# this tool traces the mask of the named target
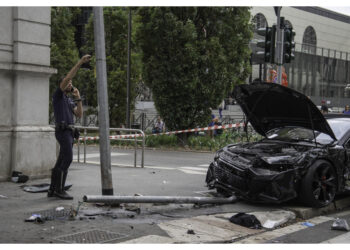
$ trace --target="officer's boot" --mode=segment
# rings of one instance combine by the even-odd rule
[[[58,173],[59,177],[57,182],[56,183],[56,184],[54,192],[54,196],[58,197],[58,198],[67,200],[71,200],[74,198],[68,194],[64,189],[64,184],[67,174],[62,171],[58,171]]]
[[[52,169],[51,172],[51,181],[49,189],[47,195],[49,197],[54,197],[55,179],[56,178],[58,178],[55,175],[55,171],[56,173],[55,169]]]

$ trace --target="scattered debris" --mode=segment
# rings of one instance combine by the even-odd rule
[[[331,227],[332,230],[349,231],[350,231],[349,225],[348,224],[346,220],[345,219],[341,219],[337,218],[333,223]]]
[[[11,180],[16,183],[24,183],[28,181],[29,177],[26,175],[22,174],[22,172],[17,171],[13,171],[12,174]]]
[[[193,234],[194,235],[195,234],[194,230],[190,229],[187,231],[187,234]]]
[[[155,174],[157,172],[153,171],[152,170],[151,174]]]
[[[34,223],[38,224],[42,224],[46,221],[40,217],[36,217],[34,221]]]
[[[271,229],[278,227],[288,222],[289,221],[294,220],[296,217],[295,213],[294,213],[290,211],[280,210],[275,210],[277,211],[263,212],[252,212],[260,222],[264,228]]]
[[[301,224],[307,227],[311,227],[315,226],[315,224],[308,222],[305,222],[301,223]]]
[[[50,184],[46,183],[41,183],[43,184],[27,185],[22,185],[20,186],[23,190],[27,192],[34,193],[47,192],[49,190]],[[66,191],[72,187],[72,184],[66,184],[64,188]]]
[[[105,203],[95,203],[95,204],[97,207],[101,207],[105,206]]]
[[[135,216],[136,215],[132,215],[128,214],[127,217],[130,218],[134,218]]]
[[[102,215],[102,212],[88,212],[83,214],[85,215],[83,216],[91,217],[95,216]]]
[[[142,213],[141,212],[141,211],[140,207],[128,205],[129,204],[125,204],[124,206],[125,210],[134,212],[138,214]]]
[[[35,218],[41,218],[41,215],[39,214],[32,214],[29,218],[25,219],[25,222],[33,222],[37,219]]]
[[[1,198],[7,199],[9,197],[2,195],[0,195],[0,199]]]
[[[253,215],[247,214],[242,212],[234,215],[229,219],[229,221],[235,224],[236,224],[253,229],[261,229],[262,226],[259,220]]]
[[[164,184],[166,184],[168,182],[164,180],[163,183]]]
[[[75,210],[74,209],[72,206],[69,212],[69,218],[68,216],[69,220],[75,220],[75,219],[77,215],[77,211]]]
[[[133,229],[134,229],[134,227],[130,225],[130,228]]]

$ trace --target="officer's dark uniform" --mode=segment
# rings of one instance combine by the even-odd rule
[[[73,117],[73,111],[76,106],[72,99],[66,96],[62,90],[58,87],[53,96],[53,104],[55,120],[55,136],[57,140],[60,145],[60,150],[58,158],[56,164],[52,170],[51,183],[50,188],[48,194],[49,197],[53,196],[57,196],[63,199],[71,199],[73,198],[66,193],[65,194],[64,187],[69,167],[72,161],[73,157],[73,126],[74,122]]]

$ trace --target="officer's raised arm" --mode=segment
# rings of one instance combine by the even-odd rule
[[[83,64],[89,62],[89,61],[91,57],[90,55],[84,55],[76,64],[69,72],[60,83],[60,87],[63,92],[67,87],[70,81],[74,77],[81,66]]]

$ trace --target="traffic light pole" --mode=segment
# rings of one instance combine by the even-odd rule
[[[283,25],[281,22],[280,12],[282,7],[277,7],[276,9],[277,21],[277,25],[276,29],[277,33],[276,50],[276,51],[275,55],[277,56],[276,60],[277,68],[277,82],[278,84],[282,84],[282,75],[283,55],[283,34],[284,36],[283,29]]]

